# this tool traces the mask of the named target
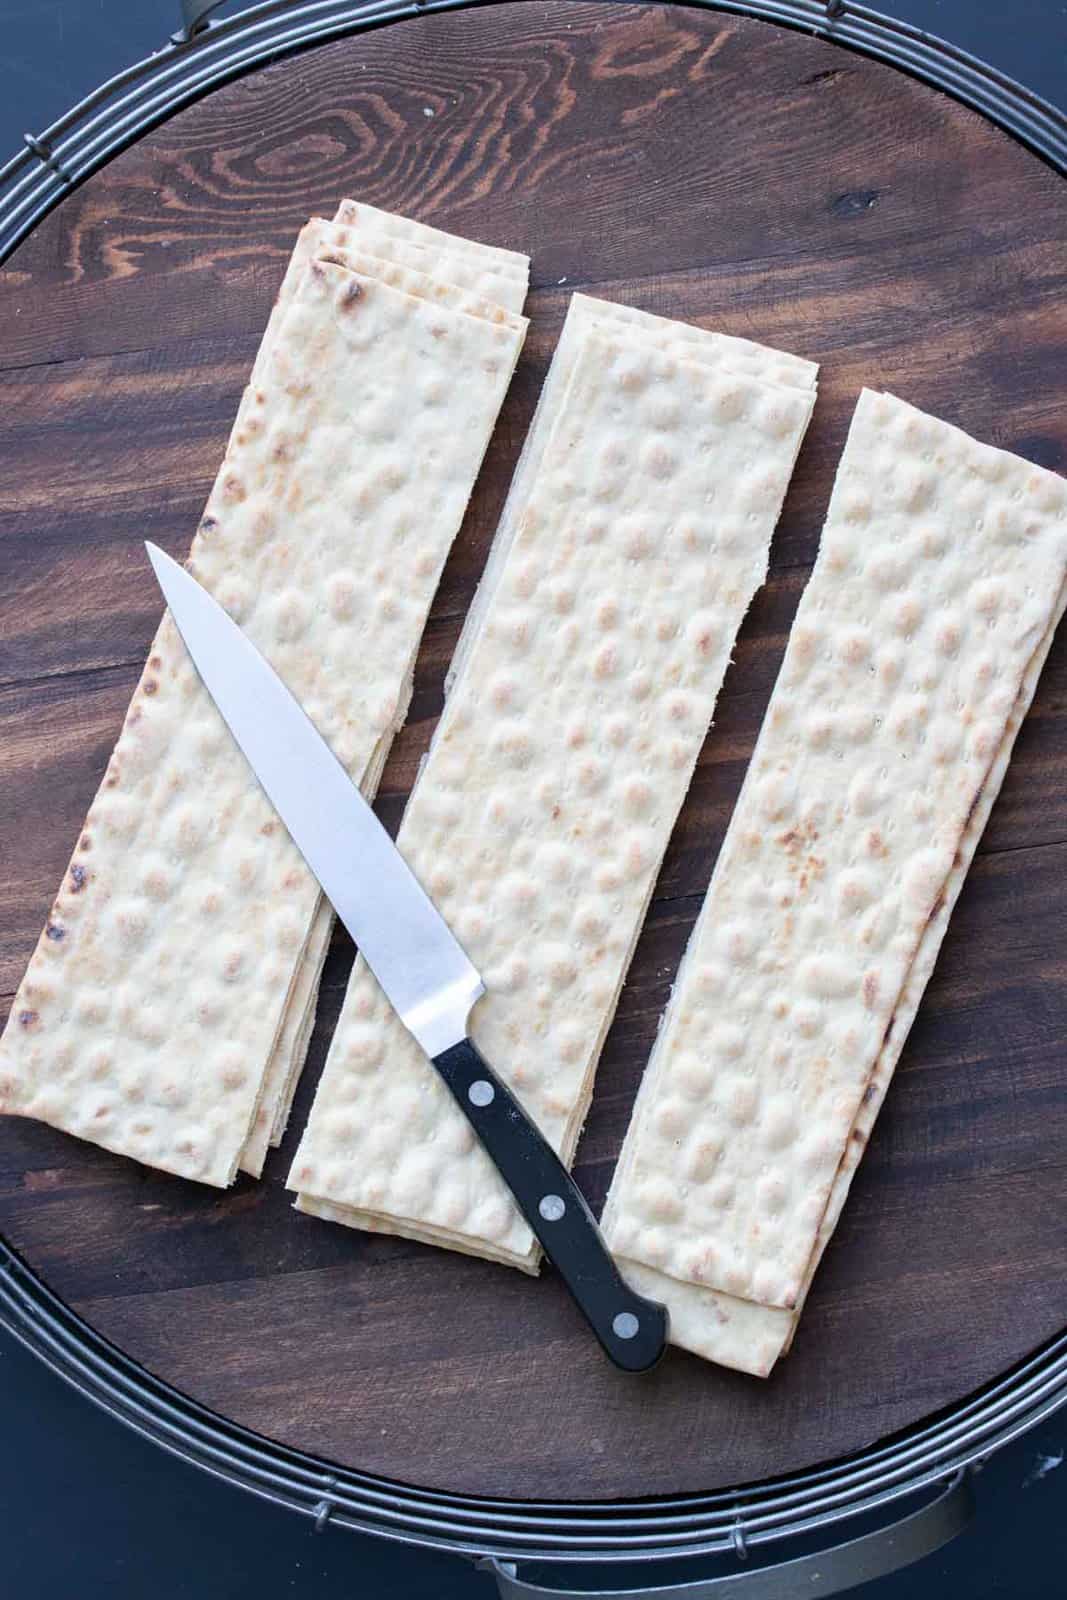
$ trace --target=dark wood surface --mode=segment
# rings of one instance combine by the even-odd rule
[[[822,362],[819,403],[774,546],[771,579],[749,616],[604,1056],[578,1174],[599,1206],[661,1007],[726,825],[812,555],[851,408],[861,384],[880,386],[1054,469],[1067,467],[1067,193],[1052,171],[965,109],[884,67],[799,34],[691,10],[532,2],[415,20],[326,47],[239,81],[169,122],[86,184],[45,222],[0,273],[0,1004],[7,1007],[114,739],[159,609],[140,540],[185,552],[297,226],[349,194],[533,254],[530,340],[467,523],[446,573],[422,652],[412,715],[387,772],[381,810],[395,821],[440,705],[443,676],[571,290],[578,287],[792,349]],[[137,1360],[224,1414],[298,1448],[418,1484],[494,1495],[592,1498],[711,1489],[830,1459],[918,1420],[989,1380],[1067,1323],[1065,1048],[1067,1041],[1067,634],[1054,651],[889,1100],[789,1357],[767,1384],[729,1374],[676,1351],[644,1382],[609,1369],[556,1284],[420,1246],[351,1232],[296,1215],[282,1184],[341,1000],[351,949],[336,941],[292,1132],[260,1182],[221,1194],[154,1173],[31,1122],[0,1124],[0,1230],[57,1292]]]

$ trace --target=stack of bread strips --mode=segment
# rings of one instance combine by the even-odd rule
[[[668,839],[706,733],[740,622],[766,571],[769,544],[814,400],[815,367],[786,359],[793,386],[737,374],[730,363],[738,342],[584,298],[575,302],[559,347],[566,380],[552,376],[505,525],[509,549],[490,570],[440,724],[402,822],[398,844],[486,979],[488,993],[472,1014],[472,1037],[517,1093],[555,1149],[570,1162],[592,1091],[594,1071]],[[532,1233],[447,1092],[359,961],[290,1180],[300,1209],[352,1225],[414,1237],[535,1271],[539,1257]],[[747,363],[780,370],[777,353],[744,347]]]
[[[201,685],[169,617],[165,616],[60,892],[18,994],[0,1048],[0,1110],[37,1117],[155,1166],[220,1186],[232,1181],[254,1122],[265,1073],[316,914],[319,891]],[[458,528],[524,337],[525,320],[466,291],[392,265],[380,277],[367,257],[360,272],[312,259],[298,278],[240,407],[225,458],[193,545],[190,568],[265,651],[358,783],[380,768],[383,748],[403,717],[412,664],[443,562]]]
[[[450,235],[403,217],[397,217],[365,204],[343,200],[333,221],[314,217],[302,229],[287,265],[270,320],[283,316],[288,300],[308,260],[346,251],[373,256],[384,263],[421,272],[438,283],[451,285],[518,314],[523,310],[528,288],[528,258],[513,252]],[[269,344],[270,323],[259,356]]]
[[[253,374],[253,382],[300,277],[311,259],[329,260],[387,283],[397,279],[403,288],[405,271],[418,272],[421,289],[427,298],[453,296],[456,289],[469,291],[468,310],[478,301],[478,313],[492,315],[492,306],[520,314],[528,288],[529,259],[518,253],[468,240],[357,201],[343,200],[333,221],[313,218],[300,233],[286,270]],[[258,1176],[270,1145],[278,1146],[284,1133],[313,1026],[318,990],[335,918],[327,901],[321,895],[268,1064],[256,1116],[241,1161],[241,1169]],[[369,799],[375,794],[392,739],[392,730],[379,743],[360,787]],[[405,708],[410,697],[410,684],[401,702]]]
[[[815,569],[803,596],[756,750],[642,1084],[604,1215],[605,1234],[635,1286],[667,1301],[674,1342],[723,1364],[765,1376],[791,1340],[801,1305],[836,1221],[934,964],[951,912],[1001,782],[1067,597],[1067,483],[1048,471],[985,445],[889,396],[863,391],[841,460]]]

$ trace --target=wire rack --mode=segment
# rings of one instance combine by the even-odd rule
[[[152,1376],[80,1319],[0,1239],[0,1324],[99,1407],[177,1456],[266,1500],[309,1516],[320,1530],[330,1524],[422,1547],[505,1560],[586,1562],[645,1561],[758,1551],[931,1489],[976,1464],[1067,1402],[1067,1332],[969,1400],[891,1440],[826,1467],[712,1495],[609,1503],[531,1502],[451,1495],[360,1474],[281,1446],[221,1418]],[[24,148],[0,170],[0,263],[78,183],[175,111],[239,75],[327,40],[419,16],[494,0],[313,0],[310,4],[267,0],[222,21],[209,22],[206,0],[182,0],[183,25],[159,52],[111,78],[37,136],[26,135]],[[1067,115],[975,58],[912,27],[842,0],[689,0],[699,8],[749,16],[805,31],[892,64],[952,95],[1006,129],[1062,173],[1067,173]]]

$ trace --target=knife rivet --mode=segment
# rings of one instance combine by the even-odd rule
[[[544,1220],[552,1222],[558,1221],[564,1216],[566,1208],[564,1200],[560,1196],[553,1194],[547,1194],[541,1198],[538,1209],[541,1216]]]
[[[495,1097],[495,1091],[493,1085],[485,1080],[476,1080],[469,1086],[468,1097],[471,1103],[478,1107],[485,1107],[492,1103]]]
[[[636,1336],[639,1329],[639,1323],[637,1317],[632,1312],[620,1312],[615,1317],[612,1325],[613,1331],[618,1338],[628,1340]]]

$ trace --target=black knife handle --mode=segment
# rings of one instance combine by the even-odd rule
[[[468,1038],[435,1057],[434,1063],[512,1192],[519,1207],[612,1361],[622,1369],[636,1373],[651,1368],[664,1352],[668,1334],[667,1308],[634,1292],[623,1280],[583,1196],[547,1141]]]

